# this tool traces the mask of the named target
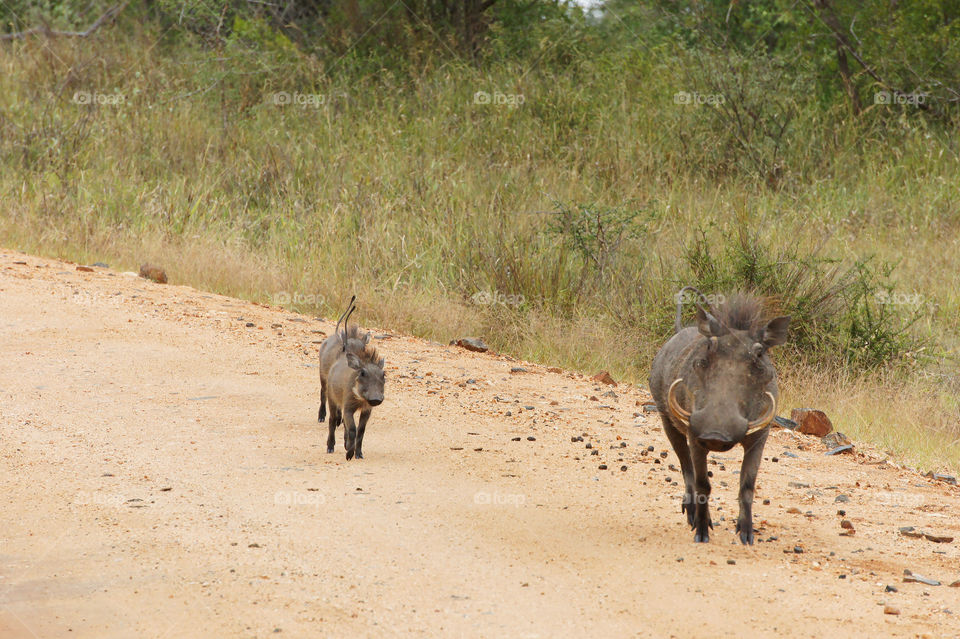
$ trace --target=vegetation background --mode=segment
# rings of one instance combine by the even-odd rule
[[[794,320],[791,344],[779,353],[785,408],[807,404],[826,410],[839,430],[874,443],[924,469],[960,468],[960,245],[960,0],[599,1],[589,5],[553,0],[4,0],[0,10],[0,243],[23,250],[133,270],[144,261],[161,263],[175,282],[333,317],[353,291],[360,297],[360,321],[444,341],[467,334],[483,336],[495,350],[592,373],[606,368],[619,378],[643,384],[654,352],[671,331],[675,291],[690,283],[715,296],[734,289],[754,289]]]

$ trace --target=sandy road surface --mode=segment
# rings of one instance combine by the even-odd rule
[[[902,537],[897,528],[906,525],[960,538],[960,490],[880,462],[877,454],[825,458],[818,440],[779,430],[771,435],[760,471],[755,516],[762,542],[748,549],[736,543],[733,529],[739,451],[713,456],[715,529],[710,545],[695,545],[679,511],[680,477],[657,418],[641,413],[645,392],[622,385],[612,390],[577,375],[374,330],[388,370],[387,400],[370,419],[362,462],[324,453],[325,430],[317,426],[316,348],[332,323],[177,286],[156,284],[111,271],[77,272],[75,265],[0,250],[0,637],[228,637],[411,636],[528,637],[959,636],[960,607],[960,545]],[[901,582],[905,567],[943,582],[939,587]],[[841,537],[839,507],[857,530]],[[884,603],[902,614],[884,614]]]

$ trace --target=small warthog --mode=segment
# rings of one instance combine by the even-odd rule
[[[327,380],[332,366],[345,350],[350,352],[359,353],[363,351],[370,339],[370,332],[362,334],[358,326],[349,329],[345,325],[346,339],[346,346],[344,350],[344,340],[339,328],[344,319],[354,310],[353,303],[355,299],[355,295],[351,300],[347,310],[339,317],[334,334],[327,338],[322,344],[319,351],[319,373],[321,385],[320,405],[318,415],[318,421],[322,423],[327,416]],[[328,452],[333,452],[333,444],[330,443]]]
[[[351,308],[345,313],[344,330],[339,332],[339,321],[337,336],[339,342],[339,352],[322,381],[320,419],[322,419],[325,404],[329,404],[327,453],[334,452],[336,427],[344,422],[344,441],[347,461],[355,457],[362,460],[362,443],[366,425],[373,407],[380,405],[383,401],[385,384],[384,359],[379,356],[375,348],[367,344],[368,336],[360,339],[358,331],[351,332],[346,326],[354,309],[351,299]],[[359,426],[355,423],[354,413],[360,410]],[[321,347],[321,369],[322,373],[323,347]]]
[[[742,544],[753,544],[752,507],[756,478],[770,424],[776,413],[778,393],[775,370],[767,354],[768,348],[785,343],[790,317],[781,317],[765,322],[761,319],[762,305],[756,298],[739,293],[718,304],[714,315],[697,302],[697,325],[682,329],[680,319],[683,296],[692,289],[705,304],[707,298],[691,287],[686,287],[678,294],[675,333],[654,358],[650,378],[650,389],[659,410],[666,433],[680,461],[685,487],[682,509],[695,533],[694,542],[708,542],[712,525],[708,505],[711,490],[706,461],[707,451],[727,451],[740,442],[745,450],[740,474],[739,511],[736,527]]]

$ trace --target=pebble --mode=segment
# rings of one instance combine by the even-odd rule
[[[654,452],[655,449],[654,446],[648,446],[646,450],[649,452]]]
[[[846,503],[850,501],[850,497],[845,494],[841,494],[836,496],[834,502],[837,503]]]
[[[585,446],[586,449],[591,449],[593,448],[592,443],[588,442]]]
[[[515,437],[510,440],[512,441],[521,441],[521,437]]]
[[[527,372],[527,369],[523,367],[512,367],[510,371],[510,372],[515,374],[518,373],[523,373]]]
[[[726,562],[729,565],[735,565],[736,563],[737,562],[733,559],[727,559]]]
[[[660,458],[664,459],[667,458],[668,454],[668,452],[666,451],[662,451],[660,454]]]
[[[605,464],[601,464],[598,466],[599,470],[605,470],[607,469],[607,465]]]
[[[899,591],[898,590],[897,588],[891,585],[886,585],[885,588],[885,592],[891,592],[895,593]]]
[[[764,504],[762,505],[770,505],[771,502],[770,499],[764,499],[762,503]]]
[[[895,615],[900,615],[900,610],[894,606],[886,605],[884,608],[884,614]]]
[[[527,439],[529,441],[536,441],[536,438],[533,436],[528,436]]]
[[[921,583],[932,586],[937,586],[941,585],[939,581],[934,580],[912,572],[911,570],[905,568],[903,581],[909,583]]]
[[[621,471],[623,472],[627,471],[628,467],[626,465],[622,465],[620,468]],[[960,583],[959,581],[958,583]]]
[[[596,449],[590,452],[591,455],[599,455],[599,451],[600,450]]]
[[[783,457],[794,458],[800,458],[795,454],[789,451],[784,451],[782,454]]]

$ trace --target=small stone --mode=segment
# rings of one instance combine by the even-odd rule
[[[802,554],[804,551],[803,547],[799,546],[795,546],[793,549],[793,553],[798,554]]]
[[[801,433],[823,438],[833,430],[832,424],[830,420],[823,411],[807,408],[796,408],[791,411],[791,420],[797,423],[798,425],[796,430]]]
[[[789,514],[801,514],[801,510],[799,508],[795,507],[789,507],[786,512]]]
[[[885,588],[885,592],[891,592],[895,593],[899,591],[898,590],[897,588],[891,585],[886,585]]]
[[[599,455],[599,450],[597,449],[593,450],[592,450],[590,454],[593,456],[598,455]]]
[[[607,465],[605,464],[601,464],[598,466],[599,470],[605,470],[607,469]]]
[[[849,496],[844,494],[841,494],[836,496],[834,502],[837,503],[846,503],[850,501],[850,497]]]
[[[93,272],[93,268],[86,266],[78,265],[76,268],[77,271],[82,272]]]
[[[770,505],[771,502],[770,499],[764,499],[762,503],[764,504],[762,505]]]
[[[109,264],[105,263],[101,261],[97,261],[92,264],[92,266],[102,268],[109,268]]]
[[[650,452],[654,452],[655,450],[654,446],[648,446],[646,450]]]
[[[535,407],[533,406],[528,405],[523,407],[525,408],[523,409],[530,411],[534,410]]]
[[[248,322],[244,325],[249,328],[255,327],[255,323],[251,322]]]
[[[899,527],[899,532],[903,535],[908,537],[917,538],[923,538],[923,533],[918,531],[912,526]]]
[[[506,411],[505,416],[512,416],[512,411],[508,411],[510,410]]]
[[[839,446],[848,445],[852,443],[848,437],[842,433],[838,432],[833,432],[821,438],[821,441],[827,448],[832,449]]]
[[[626,465],[622,465],[620,468],[621,471],[623,472],[627,471],[628,467]]]
[[[515,437],[510,440],[512,441],[521,441],[522,438],[520,437]]]
[[[592,449],[593,447],[591,442],[587,442],[585,446],[586,449]]]
[[[620,446],[621,448],[625,448],[628,446],[627,442],[623,441],[621,441]]]
[[[774,463],[778,463],[779,461],[780,460],[776,457],[772,457],[771,460]]]
[[[509,371],[513,374],[523,373],[527,372],[527,369],[523,367],[512,367]]]
[[[831,456],[836,455],[841,453],[852,452],[854,448],[852,444],[838,446],[824,453],[824,455]]]
[[[489,349],[481,338],[466,337],[464,338],[460,338],[451,342],[451,345],[455,345],[474,352],[487,352]]]
[[[796,454],[789,451],[784,451],[782,454],[783,457],[794,458],[794,459],[799,458]]]
[[[805,489],[810,487],[809,484],[798,482],[796,482],[792,481],[788,483],[788,486],[792,488]]]
[[[592,377],[591,380],[599,382],[610,385],[617,386],[617,384],[608,371],[602,371]]]
[[[941,585],[939,581],[914,573],[910,569],[905,569],[903,581],[909,583],[921,583],[932,586],[937,586]]]
[[[884,610],[884,614],[893,615],[900,615],[900,610],[893,606],[889,605],[885,605]]]
[[[666,451],[662,451],[660,454],[660,458],[664,459],[667,458],[668,454],[668,452]]]
[[[923,537],[929,541],[937,543],[950,543],[954,541],[954,537],[950,536],[945,536],[935,535],[928,533],[923,533]]]
[[[727,559],[726,562],[729,565],[735,565],[736,563],[737,562],[733,559]]]
[[[954,588],[960,588],[960,579],[949,584],[949,587]]]
[[[140,277],[151,280],[157,283],[165,284],[168,280],[164,269],[157,266],[146,263],[141,265],[139,273]]]
[[[536,438],[533,436],[528,436],[527,439],[527,441],[536,441]]]
[[[846,515],[846,511],[842,509],[841,509],[837,511],[837,515],[843,517]]]

